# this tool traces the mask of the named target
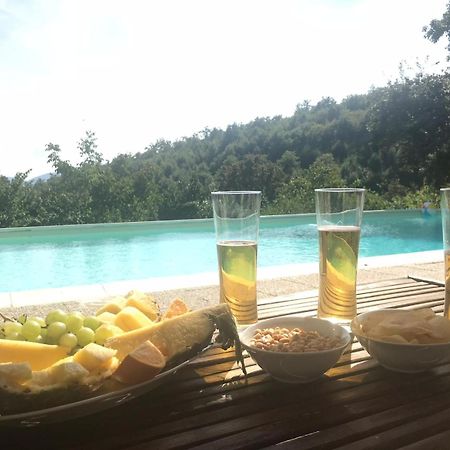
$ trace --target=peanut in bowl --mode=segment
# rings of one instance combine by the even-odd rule
[[[274,378],[280,381],[288,383],[307,383],[318,379],[328,370],[336,364],[351,340],[350,335],[347,330],[326,320],[322,319],[293,316],[284,316],[261,321],[248,327],[240,333],[240,340],[243,347],[257,364]]]

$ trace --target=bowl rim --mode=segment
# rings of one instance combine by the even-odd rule
[[[343,327],[328,320],[315,317],[307,317],[292,315],[283,315],[261,320],[247,327],[239,332],[240,343],[245,349],[254,352],[259,352],[263,354],[285,357],[299,357],[299,356],[323,354],[345,349],[352,341],[352,336],[350,332]],[[278,351],[261,349],[251,346],[242,340],[242,336],[247,330],[259,328],[266,322],[278,319],[282,320],[287,318],[298,319],[309,321],[312,320],[315,322],[325,322],[331,325],[333,328],[338,329],[343,333],[344,343],[336,347],[330,349],[320,350],[312,352],[282,352]]]
[[[376,312],[387,311],[397,313],[403,311],[411,311],[395,308],[382,308],[378,309],[375,309],[371,311],[367,311],[358,315],[351,321],[350,326],[351,332],[358,340],[361,344],[360,337],[367,340],[386,345],[401,347],[415,348],[436,347],[444,347],[450,345],[450,341],[446,342],[430,343],[413,343],[405,342],[407,343],[394,342],[386,341],[381,339],[373,338],[358,332],[354,329],[353,324],[356,319],[366,315],[366,316]]]

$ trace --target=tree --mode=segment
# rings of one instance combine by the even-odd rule
[[[288,150],[283,153],[281,157],[277,162],[277,163],[285,175],[288,179],[292,177],[300,168],[300,161],[296,153]]]
[[[276,164],[269,161],[266,155],[258,155],[248,154],[241,159],[236,159],[229,164],[223,165],[220,171],[217,173],[216,178],[219,189],[224,190],[262,190],[263,201],[273,201],[276,189],[281,182],[283,177],[281,169]]]
[[[446,10],[443,14],[442,19],[433,19],[428,26],[424,26],[423,30],[426,38],[430,40],[431,42],[436,43],[445,35],[448,42],[447,47],[448,52],[449,50],[449,55],[447,56],[447,60],[450,60],[450,2],[448,2],[446,6]]]
[[[30,188],[29,183],[25,182],[30,171],[25,172],[19,172],[11,179],[4,177],[0,177],[0,227],[14,227],[18,226],[29,225],[31,219],[28,213],[27,202],[27,197],[29,196]]]
[[[60,175],[68,171],[71,167],[68,161],[62,160],[60,155],[61,149],[59,145],[50,143],[46,145],[45,150],[48,154],[47,158],[47,162],[52,165],[56,173]]]
[[[438,188],[448,182],[450,170],[450,158],[448,144],[450,140],[450,75],[425,75],[420,73],[413,78],[400,80],[379,90],[379,94],[368,110],[365,121],[369,139],[368,144],[361,153],[360,164],[367,167],[372,175],[368,181],[372,188],[384,190],[393,179],[397,179],[400,184],[406,187],[417,189],[425,183],[432,185]]]
[[[276,198],[272,205],[268,207],[265,213],[278,214],[311,213],[315,211],[315,204],[314,189],[326,187],[343,187],[345,184],[341,176],[339,166],[334,160],[331,154],[326,154],[321,156],[307,169],[301,170],[297,176],[289,180],[289,182],[281,186],[277,192]]]
[[[103,161],[103,157],[101,153],[97,151],[97,139],[94,132],[88,130],[86,132],[86,136],[79,141],[77,147],[80,155],[83,159],[79,166],[92,165],[100,165]]]

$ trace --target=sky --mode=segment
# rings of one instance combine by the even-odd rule
[[[363,94],[398,78],[401,62],[413,75],[418,61],[428,73],[442,70],[446,63],[445,40],[435,45],[424,38],[422,28],[433,19],[442,17],[448,0],[0,0],[0,175],[10,176],[31,169],[30,178],[50,172],[45,147],[49,142],[60,145],[62,158],[76,164],[79,160],[77,144],[87,130],[95,131],[99,150],[107,161],[122,153],[134,154],[160,139],[174,140],[193,135],[207,128],[224,128],[233,123],[247,123],[258,117],[291,116],[299,104],[306,100],[313,104],[327,96],[339,101],[352,94]]]

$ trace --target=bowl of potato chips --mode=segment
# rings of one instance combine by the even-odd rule
[[[437,365],[450,361],[450,321],[442,316],[435,314],[433,310],[428,308],[417,310],[382,309],[361,314],[354,318],[351,324],[351,330],[368,353],[384,367],[394,371],[409,373],[414,373],[426,371]]]

